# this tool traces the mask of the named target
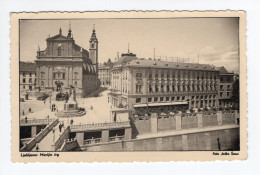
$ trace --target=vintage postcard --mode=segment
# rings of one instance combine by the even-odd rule
[[[11,13],[11,91],[12,113],[12,162],[83,162],[188,161],[247,160],[247,103],[246,84],[247,80],[246,67],[246,12],[238,11],[177,12],[164,11],[158,12],[129,12],[60,12],[18,13]]]

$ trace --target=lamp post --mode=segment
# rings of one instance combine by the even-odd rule
[[[50,101],[50,110],[51,108],[51,103],[52,93],[51,91],[49,95]]]

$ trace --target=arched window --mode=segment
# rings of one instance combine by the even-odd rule
[[[57,52],[58,50],[58,56],[61,56],[61,50],[62,52],[61,45],[60,43],[58,46]]]
[[[41,87],[44,87],[44,81],[41,81]]]

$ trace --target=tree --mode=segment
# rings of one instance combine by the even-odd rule
[[[233,87],[231,99],[232,102],[235,103],[235,106],[236,104],[239,111],[239,79],[236,79],[234,83],[233,82]]]

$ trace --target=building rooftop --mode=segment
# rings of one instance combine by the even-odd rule
[[[113,67],[119,67],[124,65],[133,60],[137,60],[138,58],[137,59],[136,54],[130,53],[124,53],[126,54],[122,54],[120,58],[119,58],[117,62],[115,62],[115,66]]]
[[[151,60],[140,59],[136,60],[133,60],[128,62],[125,66],[126,67],[145,67],[154,68],[177,69],[181,69],[198,70],[203,70],[214,71],[218,71],[216,68],[216,67],[206,64],[200,64],[194,63],[196,64],[190,63],[173,62],[169,62],[158,60]]]
[[[105,65],[101,63],[99,65],[98,63],[98,68],[101,69],[110,69],[111,67],[112,66]]]
[[[20,61],[19,64],[19,66],[20,70],[18,71],[23,72],[29,71],[32,72],[36,72],[36,63],[32,62],[24,62]]]
[[[220,73],[220,75],[227,74],[231,75],[235,74],[233,73],[228,72],[224,66],[220,67],[216,67],[216,68]]]

